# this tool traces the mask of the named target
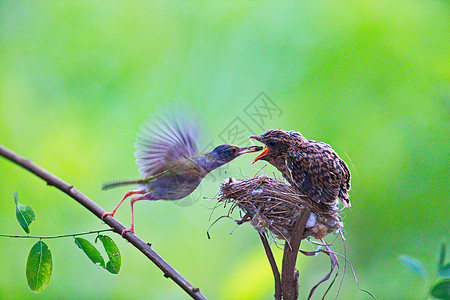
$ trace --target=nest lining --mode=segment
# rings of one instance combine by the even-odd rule
[[[277,238],[289,241],[292,235],[295,223],[302,207],[308,207],[311,211],[302,240],[309,236],[319,239],[343,227],[340,211],[337,205],[337,201],[331,205],[314,202],[306,196],[301,194],[297,189],[281,181],[269,177],[265,175],[261,175],[247,180],[237,180],[232,177],[227,178],[222,185],[219,197],[219,202],[232,203],[230,214],[236,206],[240,208],[250,220],[255,229],[261,232],[265,232],[268,228]]]

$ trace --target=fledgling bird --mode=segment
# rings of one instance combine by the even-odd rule
[[[217,168],[231,161],[242,154],[260,151],[264,148],[259,146],[241,147],[226,144],[218,146],[209,153],[199,154],[196,144],[199,134],[199,129],[195,122],[184,114],[178,113],[173,113],[153,123],[148,121],[142,125],[138,134],[135,145],[136,149],[135,153],[136,161],[143,179],[118,182],[104,185],[102,189],[107,189],[121,185],[138,184],[140,189],[128,191],[112,212],[103,214],[102,219],[108,215],[113,217],[118,208],[126,198],[132,195],[137,195],[130,200],[131,206],[131,226],[123,231],[122,236],[128,231],[134,233],[134,221],[133,206],[136,201],[145,200],[175,200],[184,198],[193,192],[208,173]]]
[[[265,145],[264,149],[255,159],[253,163],[260,159],[267,161],[278,169],[286,180],[293,186],[297,187],[300,192],[308,196],[314,201],[320,203],[331,204],[335,202],[338,196],[345,207],[351,206],[348,193],[350,189],[350,172],[346,164],[328,144],[319,141],[307,140],[299,131],[286,131],[279,129],[272,129],[259,136],[253,136],[249,137],[261,142]]]

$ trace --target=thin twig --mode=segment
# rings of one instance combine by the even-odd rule
[[[274,275],[275,287],[275,293],[274,298],[277,300],[281,300],[282,298],[281,282],[280,275],[278,268],[269,244],[265,235],[265,233],[259,232],[259,235],[263,244],[264,248]]]
[[[104,210],[89,198],[83,194],[74,187],[46,170],[35,164],[30,160],[23,157],[10,150],[2,145],[0,145],[0,155],[19,165],[47,182],[48,185],[53,186],[67,194],[90,211],[100,219],[105,212]],[[128,241],[146,256],[158,267],[163,271],[165,277],[170,278],[194,299],[207,299],[202,293],[179,273],[151,248],[150,244],[143,241],[134,234],[127,232],[123,237]],[[106,216],[103,221],[109,226],[114,229],[114,232],[121,234],[125,227],[114,218],[110,216]]]
[[[296,221],[294,226],[294,230],[291,238],[289,242],[287,240],[285,243],[282,267],[282,285],[283,299],[288,300],[298,299],[298,283],[299,273],[295,271],[296,262],[299,248],[305,230],[306,224],[310,214],[310,209],[306,207],[302,208]]]
[[[0,237],[20,238],[28,238],[47,239],[52,239],[68,237],[73,237],[78,236],[91,234],[104,232],[113,231],[114,231],[113,227],[108,229],[98,230],[85,232],[69,234],[50,236],[42,236],[22,235],[16,235],[0,234]]]

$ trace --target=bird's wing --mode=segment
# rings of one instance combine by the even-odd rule
[[[343,189],[348,190],[350,190],[351,186],[350,179],[351,181],[351,176],[350,171],[347,165],[343,160],[339,158],[339,163],[340,169],[342,173],[343,179],[343,186],[342,184]]]
[[[337,195],[335,195],[339,186],[334,184],[335,180],[331,180],[335,175],[330,164],[332,161],[326,159],[319,153],[294,152],[288,155],[287,163],[292,175],[293,181],[301,191],[309,196],[313,200],[317,202],[333,203],[335,200]]]
[[[136,150],[135,152],[136,162],[139,167],[139,171],[145,179],[166,170],[169,163],[178,159],[185,158],[190,158],[198,154],[196,143],[199,137],[199,128],[196,121],[195,122],[193,116],[185,112],[177,112],[168,113],[163,117],[152,118],[148,120],[140,127],[140,131],[137,135],[135,146]]]
[[[292,181],[299,189],[303,193],[309,196],[312,200],[316,200],[320,196],[322,192],[322,186],[313,183],[317,180],[314,178],[315,174],[311,172],[314,172],[315,168],[313,163],[314,159],[309,154],[301,153],[296,153],[298,154],[288,156],[287,161],[288,169],[290,170]]]
[[[341,159],[339,159],[339,164],[342,175],[342,183],[339,190],[339,197],[345,206],[351,206],[348,192],[351,188],[351,182],[350,184],[351,176],[350,171],[348,168],[347,164]]]

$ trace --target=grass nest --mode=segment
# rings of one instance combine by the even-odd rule
[[[331,233],[341,229],[343,226],[340,210],[337,205],[337,201],[331,205],[314,202],[306,196],[301,194],[297,189],[283,182],[264,175],[245,180],[237,180],[232,177],[227,178],[222,185],[219,196],[218,202],[231,203],[230,214],[238,206],[245,214],[243,219],[237,223],[241,224],[246,221],[250,221],[254,228],[260,232],[264,232],[268,229],[278,238],[283,240],[290,241],[295,224],[300,212],[303,207],[308,207],[311,212],[307,222],[304,234],[303,239],[309,236],[320,239]]]

